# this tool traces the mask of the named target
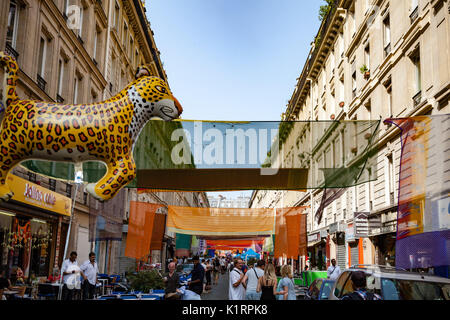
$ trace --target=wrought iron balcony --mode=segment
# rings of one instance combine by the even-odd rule
[[[414,107],[418,106],[421,102],[422,100],[421,91],[420,91],[413,97]]]
[[[45,91],[46,86],[46,82],[38,73],[37,75],[37,84],[39,88],[43,91]]]
[[[13,48],[9,42],[6,42],[5,51],[7,54],[13,57],[17,60],[17,59],[19,55],[19,53]]]
[[[418,15],[418,5],[413,11],[410,16],[411,23],[412,23],[417,19]]]

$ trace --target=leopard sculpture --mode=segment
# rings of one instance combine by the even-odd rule
[[[30,100],[20,100],[15,89],[17,80],[18,66],[15,59],[0,51],[0,66],[6,69],[2,103],[5,108],[3,118],[0,113],[0,199],[7,201],[13,194],[8,186],[7,176],[14,166],[24,160],[33,159],[41,159],[55,161],[81,162],[94,160],[104,162],[107,167],[107,173],[96,183],[91,183],[86,186],[87,191],[98,200],[103,201],[110,199],[124,186],[136,177],[136,166],[132,155],[133,148],[141,130],[150,118],[155,117],[168,121],[178,118],[183,111],[181,105],[172,94],[167,84],[159,78],[141,72],[137,74],[138,78],[113,97],[101,102],[89,104],[61,104]]]

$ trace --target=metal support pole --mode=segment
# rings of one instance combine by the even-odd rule
[[[75,191],[74,193],[72,206],[70,220],[68,229],[66,237],[66,240],[64,252],[62,263],[64,263],[64,262],[67,252],[69,242],[71,227],[73,218],[74,210],[75,203],[79,185],[77,182],[75,185]],[[61,270],[59,284],[58,296],[58,300],[61,300],[62,290],[63,273]],[[62,270],[62,266],[61,264],[61,268]]]

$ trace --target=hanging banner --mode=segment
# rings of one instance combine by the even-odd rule
[[[189,257],[190,255],[191,246],[192,240],[192,235],[177,233],[176,236],[176,251],[175,255],[181,257]]]
[[[232,236],[249,235],[265,235],[274,233],[274,210],[262,208],[216,208],[190,207],[168,206],[167,230],[173,232],[195,235],[228,235]]]
[[[295,207],[291,208],[276,208],[275,234],[274,257],[277,258],[285,256],[288,257],[297,257],[305,253],[307,240],[306,237],[306,214],[302,214],[307,207]],[[300,237],[301,233],[303,237]]]
[[[449,200],[450,181],[448,177],[448,159],[450,159],[449,131],[450,125],[450,115],[419,116],[402,119],[390,119],[385,121],[395,124],[401,131],[402,152],[401,157],[399,179],[399,193],[397,223],[396,266],[404,268],[423,268],[450,265],[450,258],[448,252],[448,240],[450,236],[449,222],[450,210],[448,206]]]
[[[125,256],[128,257],[143,260],[149,255],[155,216],[157,210],[163,206],[160,204],[153,204],[134,201],[130,201],[130,210],[128,231],[125,252]]]
[[[156,213],[155,215],[151,239],[150,250],[162,250],[163,241],[165,228],[166,219],[166,215],[163,213]]]
[[[158,190],[201,191],[230,190],[302,190],[312,188],[345,188],[376,179],[377,170],[364,170],[372,165],[377,153],[372,144],[377,138],[380,121],[260,121],[247,122],[217,121],[191,121],[187,120],[159,121],[149,121],[143,129],[135,145],[133,154],[137,170],[137,177],[127,186]],[[341,134],[343,139],[349,143],[336,145],[335,148],[346,148],[340,151],[351,165],[335,168],[329,163],[317,163],[313,160],[313,168],[309,167],[311,163],[310,158],[318,142],[334,144],[333,141],[326,142],[335,133]],[[30,160],[21,164],[28,169],[47,176],[74,181],[74,169],[71,163],[53,163],[44,161]],[[106,172],[104,165],[98,162],[83,162],[83,179],[87,182],[98,182]],[[284,144],[290,136],[302,137],[295,146],[294,154],[298,155],[292,159],[287,167],[283,165]],[[308,179],[311,170],[319,171],[318,179]]]

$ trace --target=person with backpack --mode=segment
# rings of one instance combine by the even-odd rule
[[[243,279],[243,282],[248,284],[247,285],[246,296],[246,300],[260,300],[261,294],[261,292],[256,292],[258,281],[260,277],[264,275],[265,261],[263,260],[259,260],[256,265],[256,267],[254,267],[248,270]]]
[[[332,259],[331,262],[332,265],[328,268],[327,273],[327,279],[334,280],[336,280],[339,276],[341,272],[340,267],[338,266],[336,266],[336,260],[334,259]]]
[[[354,271],[351,276],[352,286],[354,291],[343,296],[341,300],[382,300],[382,298],[377,294],[367,291],[366,284],[366,274],[361,271]]]

